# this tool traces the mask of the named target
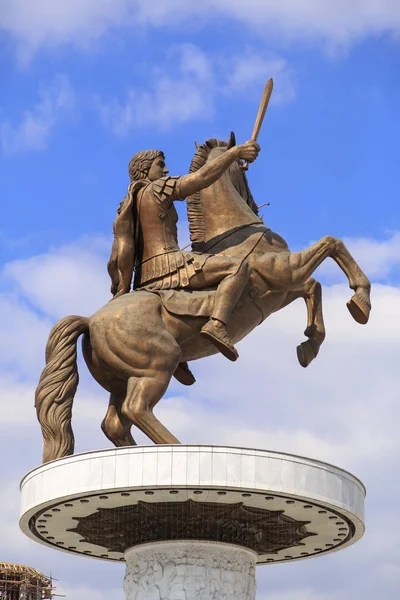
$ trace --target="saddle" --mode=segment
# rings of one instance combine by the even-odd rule
[[[216,289],[213,289],[196,291],[180,289],[154,290],[149,290],[145,288],[140,288],[151,292],[159,296],[165,309],[172,314],[182,316],[205,317],[209,318],[213,311]]]
[[[144,290],[158,295],[165,309],[172,315],[210,318],[213,311],[216,289],[200,290],[175,289],[159,290],[149,289],[144,287],[136,291]],[[260,304],[265,294],[260,293],[256,288],[252,287],[242,295],[235,307],[240,308],[247,304],[256,304],[262,312],[262,308]],[[265,293],[270,294],[270,290]]]

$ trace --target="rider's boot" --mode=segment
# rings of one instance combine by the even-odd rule
[[[227,332],[226,325],[231,313],[241,296],[245,287],[249,281],[251,274],[251,269],[247,260],[242,260],[239,266],[235,265],[233,266],[230,274],[221,281],[217,289],[214,304],[214,308],[210,319],[201,330],[201,335],[205,337],[227,358],[232,361],[236,361],[239,355],[235,347],[231,342]]]
[[[238,359],[239,355],[236,349],[230,341],[225,324],[221,321],[212,317],[203,327],[200,332],[202,336],[207,338],[225,357],[232,361],[236,361]]]

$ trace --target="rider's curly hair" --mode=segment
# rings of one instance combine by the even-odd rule
[[[129,162],[128,170],[131,182],[146,179],[150,170],[152,163],[156,158],[161,157],[165,159],[163,151],[158,150],[147,150],[136,153]]]

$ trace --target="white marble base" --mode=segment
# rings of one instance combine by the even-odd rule
[[[320,556],[342,549],[356,542],[364,533],[364,508],[365,488],[358,479],[344,470],[319,461],[276,452],[238,448],[211,446],[162,445],[158,446],[118,448],[74,455],[42,465],[25,476],[21,484],[22,506],[20,525],[24,533],[40,543],[69,552],[106,560],[123,561],[126,548],[152,542],[159,543],[167,539],[152,532],[146,537],[136,536],[132,544],[128,535],[125,547],[118,545],[119,536],[113,536],[114,527],[124,526],[128,534],[132,529],[125,516],[143,506],[152,508],[167,504],[176,513],[179,504],[191,503],[196,506],[240,506],[252,514],[264,511],[266,524],[270,514],[304,524],[308,536],[294,538],[287,543],[277,540],[275,546],[268,545],[269,534],[265,527],[258,530],[254,539],[261,539],[261,544],[242,543],[239,535],[235,543],[257,551],[257,564],[271,564]],[[232,539],[221,535],[213,537],[199,529],[187,535],[183,532],[168,539],[197,540],[232,543]],[[87,524],[92,520],[92,529],[88,530]],[[271,534],[280,530],[272,527]]]
[[[130,549],[125,553],[126,573],[124,580],[125,600],[255,600],[256,586],[255,579],[256,553],[241,547],[227,544],[196,541],[190,542],[159,542],[141,545]]]

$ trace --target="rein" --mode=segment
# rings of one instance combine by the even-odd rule
[[[235,228],[234,232],[230,231],[226,232],[226,234],[221,237],[210,246],[207,249],[204,253],[208,253],[209,249],[213,248],[216,244],[218,244],[232,235],[245,228],[249,227],[253,225],[258,225],[262,224],[261,220],[245,224],[237,228]],[[190,243],[181,249],[183,251],[192,245]],[[266,227],[265,226],[265,230],[261,234],[264,235],[265,231],[269,231],[271,229]]]

